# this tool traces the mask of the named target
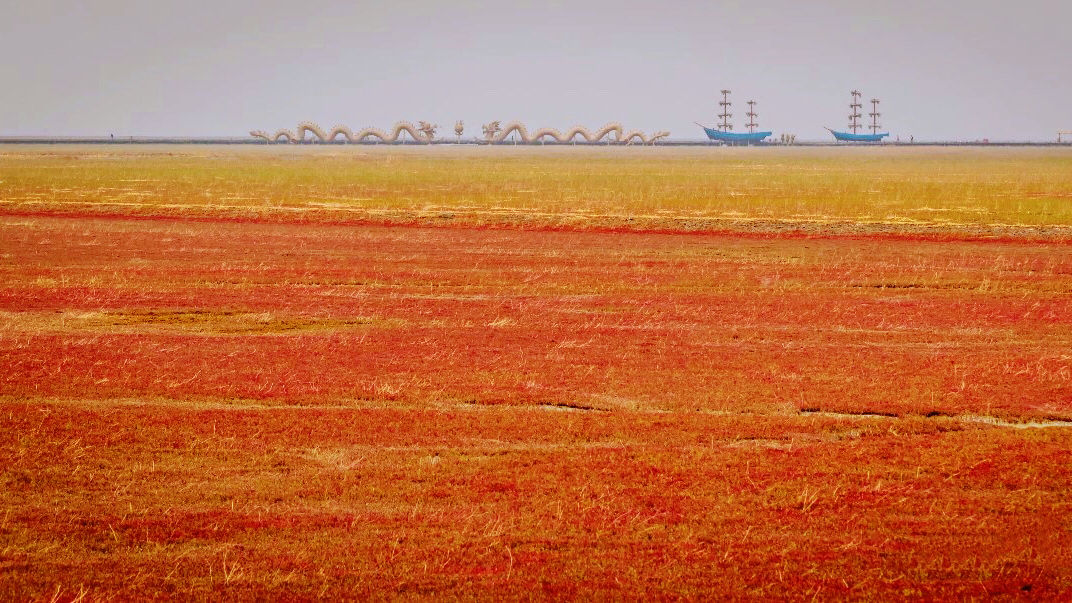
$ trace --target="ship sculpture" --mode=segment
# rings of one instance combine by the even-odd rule
[[[724,98],[719,103],[722,111],[718,116],[721,120],[717,128],[711,128],[696,122],[703,129],[710,140],[730,144],[754,144],[763,142],[765,138],[772,135],[772,131],[756,131],[758,125],[754,119],[759,115],[754,111],[755,101],[748,101],[750,109],[746,114],[750,119],[747,125],[749,132],[732,132],[733,125],[727,120],[733,115],[728,111],[732,104],[728,97],[731,91],[727,90],[720,90]]]
[[[879,133],[879,126],[877,119],[880,114],[877,109],[879,99],[871,99],[873,108],[869,115],[872,119],[872,124],[868,127],[872,130],[870,134],[858,132],[861,126],[859,120],[862,116],[859,111],[862,105],[859,101],[861,94],[857,89],[850,92],[852,99],[850,106],[851,112],[849,116],[850,122],[848,126],[851,132],[836,131],[826,127],[838,142],[881,142],[883,138],[889,136],[889,132]]]

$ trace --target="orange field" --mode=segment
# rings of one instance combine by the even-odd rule
[[[70,178],[44,198],[42,174],[27,175],[25,162],[57,161],[32,154],[0,159],[0,560],[0,596],[3,600],[386,598],[866,598],[1072,598],[1072,239],[1061,220],[958,224],[859,221],[847,214],[833,223],[764,214],[764,227],[703,214],[689,228],[670,220],[602,222],[590,216],[520,222],[491,213],[437,224],[417,209],[393,205],[389,215],[285,212],[269,201],[254,211],[214,211],[210,200],[180,205],[160,188],[126,206],[79,191]],[[83,171],[85,191],[116,183],[119,157]],[[1062,216],[1066,179],[1049,181],[1048,214]],[[550,166],[549,186],[565,186]]]

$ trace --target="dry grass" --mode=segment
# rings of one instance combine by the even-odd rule
[[[749,222],[793,223],[803,227],[848,222],[857,230],[928,227],[946,229],[1004,226],[1072,227],[1072,153],[1067,150],[917,149],[728,149],[648,148],[567,149],[340,147],[276,147],[196,147],[124,148],[8,147],[0,157],[0,202],[6,208],[89,210],[107,212],[280,216],[286,219],[356,219],[541,225],[660,227],[690,230],[748,226]]]

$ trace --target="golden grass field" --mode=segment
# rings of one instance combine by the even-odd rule
[[[770,148],[758,149],[664,148],[359,147],[274,145],[255,147],[9,147],[1,153],[0,196],[5,207],[52,208],[139,213],[193,213],[330,217],[344,219],[421,219],[435,222],[600,225],[696,230],[728,228],[777,228],[845,224],[851,229],[961,229],[1035,227],[1055,229],[1066,237],[1072,221],[1072,153],[1065,149],[905,148]]]
[[[525,148],[322,146],[10,146],[0,152],[0,600],[615,599],[1072,599],[1072,150],[961,148]]]

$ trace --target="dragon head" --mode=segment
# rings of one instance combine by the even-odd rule
[[[489,123],[482,126],[483,133],[486,139],[491,140],[501,129],[500,121],[494,121]]]
[[[423,134],[430,140],[435,136],[437,128],[439,127],[438,124],[431,124],[427,122],[423,121],[418,121],[418,130]]]
[[[667,131],[657,131],[652,135],[651,139],[653,142],[659,139],[668,137],[671,134]]]

